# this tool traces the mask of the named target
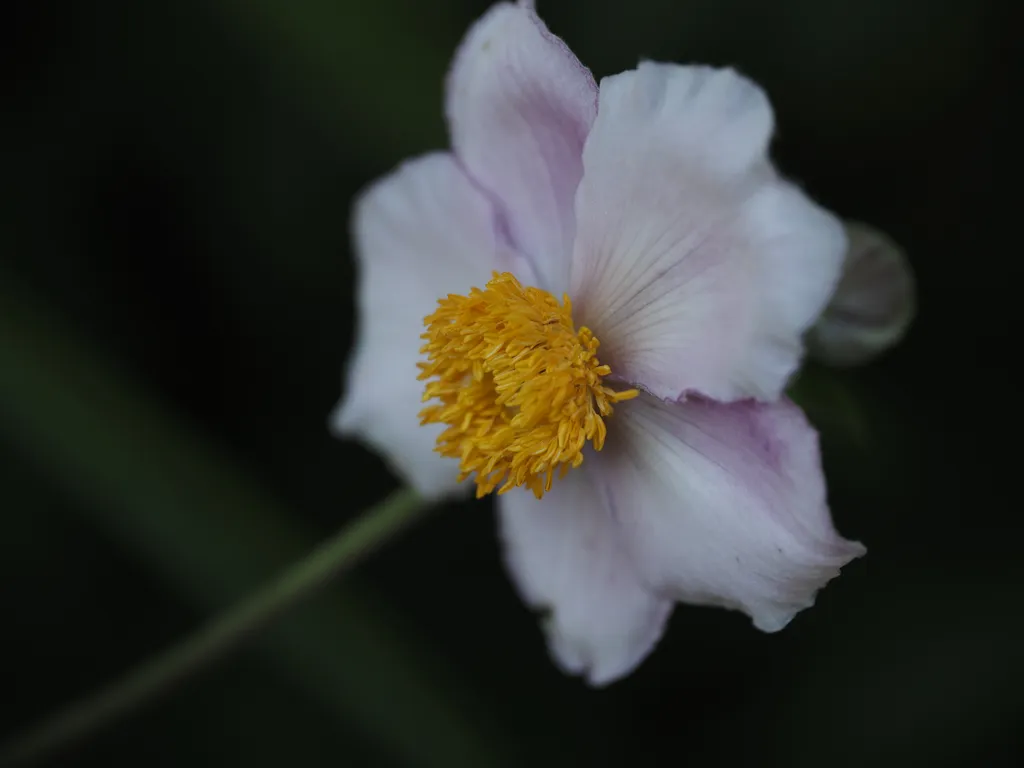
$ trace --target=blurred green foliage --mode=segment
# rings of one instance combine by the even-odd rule
[[[30,459],[47,468],[58,488],[81,499],[80,509],[198,607],[217,612],[257,588],[312,550],[317,538],[295,516],[270,499],[270,495],[212,447],[193,436],[187,424],[168,415],[76,337],[75,331],[34,311],[25,294],[7,275],[0,274],[0,357],[5,373],[0,382],[6,436]],[[386,753],[416,765],[479,766],[502,764],[482,736],[486,726],[458,697],[459,683],[404,638],[396,621],[364,591],[335,590],[307,601],[271,631],[262,631],[258,642],[270,660],[326,708],[356,725]]]

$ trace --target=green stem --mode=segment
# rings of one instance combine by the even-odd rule
[[[149,660],[122,678],[55,713],[0,750],[0,768],[35,764],[151,702],[174,685],[199,671],[239,645],[246,637],[267,624],[284,610],[293,606],[331,578],[348,569],[421,517],[427,506],[412,492],[405,490],[395,493],[360,516],[264,588],[248,597],[178,644]]]

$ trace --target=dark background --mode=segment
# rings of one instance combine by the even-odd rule
[[[828,207],[882,227],[907,248],[918,278],[920,315],[904,345],[872,366],[836,376],[812,369],[801,395],[821,430],[836,524],[870,549],[783,633],[762,636],[739,614],[683,607],[654,655],[632,677],[597,693],[559,674],[548,660],[535,621],[514,596],[500,563],[489,503],[469,503],[444,510],[211,670],[56,761],[55,765],[447,766],[570,765],[988,766],[1009,764],[1021,751],[1024,628],[1018,377],[1021,274],[1019,186],[1011,171],[1018,29],[1001,5],[973,0],[635,0],[631,3],[541,0],[541,13],[598,77],[632,66],[639,57],[735,65],[765,85],[778,110],[778,163]],[[381,462],[358,446],[333,440],[324,428],[352,336],[352,273],[347,232],[349,203],[361,187],[409,155],[444,146],[441,80],[457,40],[488,3],[468,0],[37,1],[6,12],[0,25],[4,104],[0,225],[0,740],[166,646],[259,584],[396,485]]]

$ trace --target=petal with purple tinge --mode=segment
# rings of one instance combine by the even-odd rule
[[[454,151],[469,172],[496,200],[513,244],[531,259],[541,287],[559,295],[567,288],[568,265],[574,236],[573,201],[582,171],[582,146],[596,113],[597,89],[592,77],[561,40],[554,36],[530,8],[501,3],[493,7],[469,30],[456,55],[448,81],[446,108]]]
[[[644,394],[616,412],[615,431],[598,457],[598,469],[632,559],[646,581],[665,595],[689,603],[738,609],[750,615],[758,629],[775,632],[785,626],[797,612],[813,604],[816,593],[850,561],[864,553],[864,546],[841,537],[834,528],[829,511],[816,434],[799,409],[787,400],[768,405],[749,401],[727,404],[698,399],[669,404]]]

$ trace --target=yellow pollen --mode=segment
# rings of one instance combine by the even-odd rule
[[[522,286],[512,274],[496,272],[483,290],[474,287],[467,296],[451,294],[439,300],[436,312],[424,318],[427,362],[421,362],[419,380],[426,380],[423,402],[438,400],[420,412],[421,424],[443,423],[448,427],[437,439],[436,452],[460,461],[460,480],[475,474],[478,498],[497,489],[499,494],[525,484],[538,498],[551,489],[556,470],[560,478],[583,462],[583,449],[588,441],[600,451],[607,435],[604,418],[612,414],[612,405],[638,396],[638,390],[615,391],[601,382],[611,369],[597,360],[598,340],[586,326],[576,331],[572,319],[570,298],[565,294],[562,303],[545,290]]]

